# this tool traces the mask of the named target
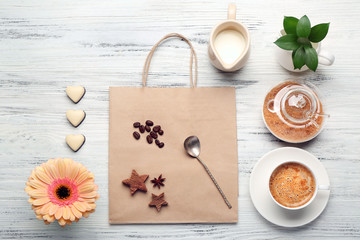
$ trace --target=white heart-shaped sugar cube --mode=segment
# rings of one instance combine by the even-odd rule
[[[84,120],[86,116],[86,115],[85,111],[81,110],[69,110],[66,112],[66,116],[68,120],[75,128],[79,126]]]
[[[66,88],[66,92],[68,96],[75,104],[79,102],[82,98],[84,95],[86,91],[84,87],[80,86],[69,86]]]
[[[65,140],[66,140],[67,145],[75,152],[76,152],[82,147],[85,142],[85,136],[80,134],[78,135],[74,135],[70,134],[68,135],[67,135]]]

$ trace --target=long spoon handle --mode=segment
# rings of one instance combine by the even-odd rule
[[[215,179],[210,171],[204,162],[198,157],[197,158],[198,160],[203,166],[212,180],[215,185],[222,196],[222,197],[227,205],[230,210],[232,207],[232,206],[228,200],[227,199],[225,195]]]

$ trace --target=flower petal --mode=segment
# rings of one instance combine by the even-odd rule
[[[48,185],[38,180],[34,179],[33,179],[28,182],[30,186],[36,189],[46,189]]]
[[[63,217],[66,221],[67,220],[70,218],[70,213],[71,211],[69,207],[68,206],[64,206],[63,209]]]
[[[83,212],[83,215],[86,219],[88,217],[90,213],[89,212],[85,212],[84,214]]]
[[[75,220],[75,216],[72,211],[70,207],[69,206],[70,214],[69,220],[71,221],[74,221]]]
[[[32,191],[31,194],[32,197],[35,198],[41,198],[48,197],[48,193],[44,191]]]
[[[72,212],[77,219],[80,219],[82,216],[82,214],[79,210],[78,212],[77,208],[73,205],[70,206]]]
[[[74,162],[72,165],[72,167],[68,177],[69,177],[70,180],[74,180],[77,176],[79,172],[80,167],[79,163]]]
[[[59,207],[57,204],[52,204],[49,209],[49,215],[52,216],[56,213]]]
[[[97,200],[94,198],[82,198],[80,197],[79,196],[78,201],[90,203],[93,203]]]
[[[43,219],[50,223],[54,221],[55,219],[55,217],[53,216],[51,216],[47,214],[43,216]]]
[[[58,177],[53,170],[54,163],[55,161],[54,159],[50,159],[45,165],[44,168],[48,175],[52,177],[53,180],[58,179]]]
[[[42,198],[36,199],[33,201],[33,205],[36,206],[40,206],[45,204],[49,202],[50,200],[50,199],[46,197],[47,198]]]
[[[65,170],[65,177],[69,178],[71,171],[72,170],[73,160],[69,158],[64,158]]]
[[[60,206],[57,210],[55,214],[55,218],[58,220],[62,217],[63,213],[63,207]]]
[[[92,192],[85,193],[81,193],[78,195],[82,198],[95,198],[97,196],[97,192],[96,191],[92,191]]]
[[[31,194],[35,189],[30,186],[26,186],[24,190],[25,190],[25,191],[28,195],[32,195]]]
[[[86,211],[90,211],[92,209],[88,203],[86,202],[79,202],[85,207]]]
[[[53,204],[50,202],[47,203],[40,208],[40,214],[45,215],[47,215],[49,213],[49,209]]]
[[[78,210],[81,212],[85,212],[86,210],[86,208],[82,202],[77,201],[73,203],[73,206]]]
[[[93,211],[94,209],[95,211],[96,205],[95,203],[89,203],[89,205]]]
[[[52,182],[54,179],[49,170],[49,166],[48,162],[41,164],[41,166],[46,174],[50,179]]]
[[[57,161],[58,170],[60,175],[60,178],[64,178],[66,173],[66,169],[64,161],[61,159]]]
[[[56,179],[60,178],[60,175],[57,169],[57,165],[56,162],[58,161],[54,161],[54,162],[50,164],[49,168],[49,172],[50,172],[54,179]]]
[[[66,224],[66,220],[62,219],[64,218],[59,218],[61,219],[58,219],[58,222],[60,226],[64,227]]]
[[[81,193],[85,193],[92,192],[93,191],[95,186],[93,182],[88,182],[88,183],[81,185],[78,187],[78,190],[81,195]]]
[[[75,182],[77,185],[81,184],[82,182],[88,178],[88,173],[89,172],[85,171],[83,172],[79,175],[76,177]]]
[[[36,215],[41,215],[42,216],[41,212],[40,214],[41,208],[42,207],[38,207],[34,209]]]
[[[50,178],[41,167],[37,167],[36,169],[36,173],[35,173],[38,178],[42,181],[47,184],[51,184],[52,180]]]

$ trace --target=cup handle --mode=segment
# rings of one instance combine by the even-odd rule
[[[230,3],[228,6],[228,20],[236,20],[236,4],[234,3]]]
[[[319,63],[323,65],[325,65],[329,66],[333,64],[335,59],[335,56],[331,53],[325,50],[322,50],[322,48],[318,54]]]
[[[319,185],[318,188],[318,190],[330,190],[330,186],[328,185]]]

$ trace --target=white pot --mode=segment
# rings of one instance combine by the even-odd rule
[[[292,59],[292,51],[284,50],[276,46],[276,53],[275,53],[277,60],[282,67],[292,72],[302,72],[308,70],[310,69],[305,65],[299,70],[300,69],[294,69],[294,67]],[[319,64],[329,66],[333,64],[335,59],[334,55],[329,52],[325,50],[321,49],[321,44],[320,42],[318,43],[312,43],[313,47],[315,48],[318,55],[318,58]],[[285,35],[285,31],[281,29],[279,37]]]

